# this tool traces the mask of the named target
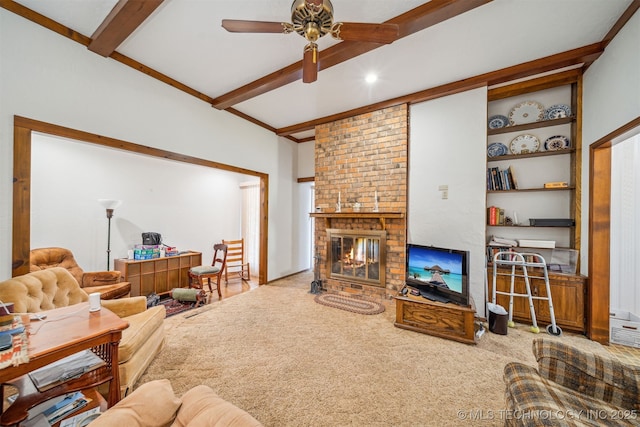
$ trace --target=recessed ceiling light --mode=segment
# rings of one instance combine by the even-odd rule
[[[365,81],[370,84],[374,83],[377,80],[378,76],[372,72],[365,77]]]

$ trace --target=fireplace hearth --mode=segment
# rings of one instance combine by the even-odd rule
[[[386,248],[386,231],[379,230],[327,229],[328,243],[328,266],[327,277],[337,280],[362,283],[374,286],[384,287],[386,266],[385,256]]]

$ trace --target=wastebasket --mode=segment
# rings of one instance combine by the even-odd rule
[[[507,335],[508,314],[504,307],[492,303],[488,303],[487,305],[489,313],[488,321],[489,325],[489,330],[493,333],[503,335]]]

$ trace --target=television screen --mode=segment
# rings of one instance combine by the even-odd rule
[[[419,290],[424,297],[444,302],[452,302],[468,305],[468,252],[459,250],[412,244],[407,244],[406,251],[406,284]]]

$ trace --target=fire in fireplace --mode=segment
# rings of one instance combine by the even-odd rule
[[[386,265],[385,260],[386,238],[386,231],[372,230],[358,230],[328,229],[328,276],[333,279],[354,281],[376,286],[385,286],[385,275]]]

